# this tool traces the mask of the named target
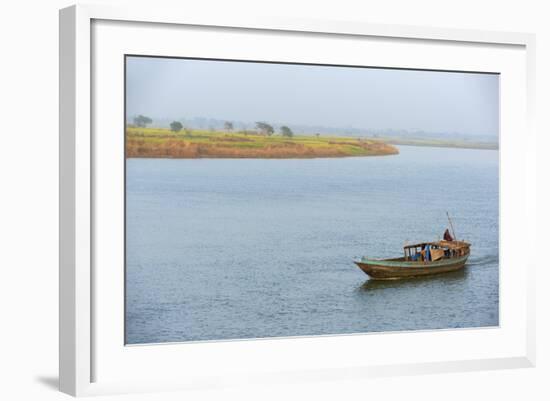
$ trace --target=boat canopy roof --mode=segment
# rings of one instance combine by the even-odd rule
[[[404,249],[416,248],[428,245],[446,249],[455,249],[466,248],[470,246],[470,244],[464,241],[451,241],[439,240],[441,241],[430,242],[426,242],[409,245],[404,246]]]

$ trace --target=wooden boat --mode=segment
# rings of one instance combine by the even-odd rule
[[[388,259],[371,259],[364,257],[355,263],[361,270],[374,279],[383,279],[381,280],[409,278],[444,273],[463,269],[470,253],[470,244],[464,241],[450,240],[440,240],[442,241],[420,243],[412,245],[408,245],[404,247],[404,257]]]

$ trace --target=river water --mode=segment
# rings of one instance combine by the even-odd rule
[[[494,326],[499,324],[498,211],[498,151],[401,146],[397,156],[317,159],[266,160],[262,159],[127,159],[126,281],[126,340],[128,344],[252,338]],[[351,262],[364,255],[375,257],[400,257],[405,242],[437,240],[447,226],[446,210],[452,215],[457,237],[472,242],[471,256],[464,271],[420,279],[384,282],[371,280]]]

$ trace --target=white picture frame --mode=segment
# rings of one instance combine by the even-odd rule
[[[94,73],[101,74],[107,57],[118,57],[132,37],[135,41],[148,26],[149,43],[139,45],[145,54],[173,52],[174,44],[155,50],[155,43],[167,35],[192,27],[215,38],[222,34],[260,35],[276,49],[278,41],[293,39],[299,46],[318,37],[343,41],[382,40],[412,51],[394,56],[387,50],[385,66],[500,72],[503,76],[501,142],[501,243],[505,245],[517,239],[529,250],[533,248],[529,233],[519,240],[510,231],[535,233],[535,135],[532,125],[534,105],[534,34],[493,32],[331,21],[295,20],[291,18],[227,19],[222,16],[188,15],[184,9],[167,11],[151,7],[114,8],[106,6],[79,5],[60,10],[60,390],[74,396],[124,392],[217,387],[249,382],[288,382],[393,375],[535,366],[534,312],[534,252],[526,252],[522,258],[511,248],[501,247],[501,262],[505,268],[501,284],[501,325],[496,329],[447,330],[436,333],[429,332],[374,334],[284,339],[125,347],[119,336],[123,321],[119,306],[123,293],[119,273],[98,272],[115,253],[98,251],[108,235],[101,220],[108,217],[120,223],[120,209],[106,215],[103,201],[120,176],[115,173],[110,184],[101,179],[103,170],[121,171],[116,159],[117,142],[112,144],[113,154],[105,154],[105,143],[94,138],[94,128],[103,123],[101,107],[92,101],[108,87],[94,87],[104,76],[93,82]],[[445,51],[445,46],[455,46],[449,54],[465,52],[468,64],[459,64],[450,57],[437,63],[428,57],[421,62],[406,62],[404,57]],[[364,348],[367,343],[393,347],[402,354],[394,358],[378,356],[373,351],[368,358],[355,350]],[[433,345],[433,354],[411,350],[406,344]],[[186,355],[187,366],[178,366],[180,373],[171,374],[180,355]],[[216,372],[207,374],[201,360],[219,366]],[[521,266],[521,270],[511,283],[511,265]],[[112,91],[121,81],[120,70],[115,71]],[[120,245],[117,230],[112,230],[113,244]],[[214,45],[204,37],[202,52]],[[284,358],[290,354],[302,356],[298,361]],[[326,350],[322,362],[316,358],[320,350]],[[109,313],[105,312],[107,303],[115,305]],[[255,57],[270,58],[256,50]],[[112,99],[119,100],[124,95],[118,92]],[[454,350],[448,348],[452,343],[459,344]],[[476,344],[469,349],[462,344]],[[494,50],[492,57],[483,56]],[[114,195],[114,204],[121,200]],[[520,184],[523,191],[515,191]]]

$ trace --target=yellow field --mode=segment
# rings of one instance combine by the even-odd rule
[[[202,130],[191,130],[176,132],[161,128],[146,128],[128,127],[126,133],[126,157],[159,158],[306,158],[389,155],[399,153],[396,147],[377,140],[330,136],[295,135],[291,138],[278,135],[267,136],[254,133],[214,131]]]

